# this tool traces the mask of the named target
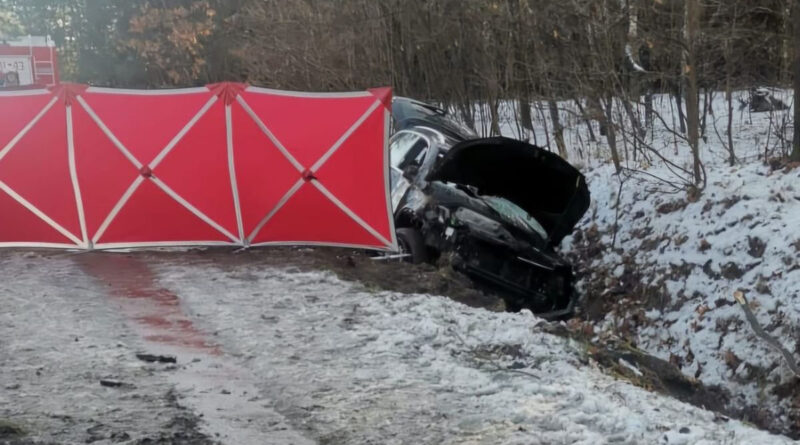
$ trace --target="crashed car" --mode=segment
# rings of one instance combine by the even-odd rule
[[[416,263],[446,260],[456,270],[465,274],[477,284],[502,296],[510,310],[529,309],[545,319],[565,318],[572,314],[576,300],[572,267],[555,253],[555,247],[569,234],[588,208],[590,197],[584,176],[562,158],[542,148],[520,141],[501,137],[479,138],[435,107],[409,99],[397,98],[393,103],[394,133],[390,141],[391,173],[391,194],[399,245],[407,259]]]

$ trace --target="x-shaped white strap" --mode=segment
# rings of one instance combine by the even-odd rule
[[[0,180],[0,189],[47,224],[58,232],[63,236],[79,246],[85,246],[85,241],[80,239],[55,221],[38,208],[15,191],[4,182]],[[52,98],[38,114],[26,125],[23,128],[0,152],[0,161],[8,155],[8,154],[50,110],[59,100],[57,96]],[[70,168],[73,185],[77,184],[74,169]],[[71,167],[74,165],[74,152],[70,151],[69,156]],[[71,117],[68,113],[67,120],[69,121]],[[70,122],[66,122],[69,129],[70,127]],[[76,196],[80,192],[75,189]]]
[[[250,244],[264,227],[277,213],[303,186],[306,182],[310,182],[315,187],[329,200],[349,217],[373,236],[388,247],[392,246],[392,243],[362,219],[313,176],[373,113],[378,107],[382,106],[381,101],[376,100],[358,120],[307,170],[275,136],[260,118],[241,96],[237,96],[237,101],[244,110],[283,155],[298,171],[302,175],[260,222],[247,238],[247,244]]]
[[[145,171],[152,172],[166,157],[184,137],[218,100],[217,96],[212,96],[209,100],[201,109],[175,136],[146,167],[134,156],[99,117],[83,97],[78,96],[77,101],[113,144],[140,172]],[[153,174],[146,178],[144,174],[140,174],[128,188],[103,222],[92,238],[92,243],[96,245],[116,217],[143,182],[148,179],[165,193],[200,219],[230,239],[234,243],[241,242],[238,238],[190,203]]]
[[[182,206],[235,243],[250,244],[262,229],[274,216],[302,187],[307,180],[336,206],[378,240],[388,246],[393,244],[362,219],[313,176],[368,118],[382,104],[378,99],[367,110],[310,168],[306,169],[275,136],[242,97],[238,96],[236,100],[275,146],[302,175],[311,174],[311,178],[302,177],[291,187],[259,223],[247,239],[239,239],[244,237],[233,161],[230,105],[226,106],[227,132],[229,163],[240,237],[234,235],[190,203],[157,177],[153,176],[138,175],[107,216],[90,241],[97,244],[116,217],[145,180],[149,180]],[[82,232],[82,240],[67,230],[0,180],[0,189],[78,246],[87,247],[89,243],[82,200],[76,172],[71,106],[67,106],[67,124],[70,174],[72,179]],[[146,167],[142,164],[116,136],[82,97],[78,96],[76,100],[112,143],[137,170],[152,172],[217,101],[219,97],[213,96],[201,109],[173,138]],[[59,100],[55,97],[0,151],[0,162]]]

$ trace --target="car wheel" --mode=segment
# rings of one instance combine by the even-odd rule
[[[418,264],[426,262],[428,259],[427,249],[421,234],[418,230],[411,228],[401,228],[397,230],[398,243],[402,253],[410,255],[405,259],[414,264]]]

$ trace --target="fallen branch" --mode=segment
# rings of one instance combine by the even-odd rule
[[[734,298],[745,313],[746,318],[757,336],[767,343],[767,345],[781,353],[787,364],[796,377],[800,377],[800,370],[792,354],[774,337],[768,334],[763,328],[750,308],[743,292],[737,290],[734,294]]]

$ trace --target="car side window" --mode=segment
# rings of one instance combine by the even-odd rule
[[[391,166],[397,170],[404,171],[412,166],[421,167],[427,153],[429,147],[426,139],[412,132],[403,132],[397,134],[393,140],[390,148]]]

